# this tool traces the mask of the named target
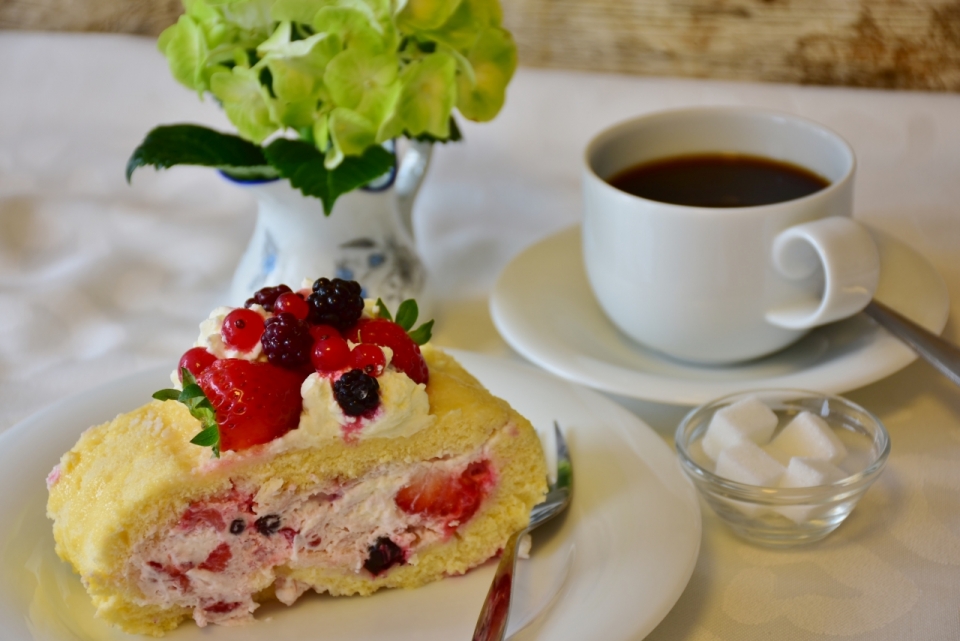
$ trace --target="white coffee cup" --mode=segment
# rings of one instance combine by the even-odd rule
[[[790,115],[758,109],[716,107],[659,112],[618,124],[598,134],[586,148],[584,175],[583,255],[589,282],[603,310],[620,330],[640,343],[680,360],[709,364],[737,362],[767,355],[796,341],[811,328],[847,317],[861,310],[873,297],[879,278],[879,255],[869,231],[851,219],[855,156],[844,139],[819,124]],[[714,153],[732,153],[756,156],[800,166],[828,180],[829,186],[801,198],[759,206],[728,208],[698,207],[656,202],[619,190],[605,181],[629,167],[659,159]]]

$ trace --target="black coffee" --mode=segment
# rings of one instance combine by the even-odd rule
[[[817,192],[830,184],[826,179],[800,166],[755,156],[732,154],[703,154],[662,159],[633,166],[614,175],[607,182],[622,191],[654,201],[689,206],[718,208],[759,206],[792,200]]]

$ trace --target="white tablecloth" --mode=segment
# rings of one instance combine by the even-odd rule
[[[253,227],[254,202],[210,171],[192,168],[137,172],[130,187],[123,181],[124,162],[146,132],[156,124],[188,121],[229,128],[218,109],[173,82],[152,40],[121,36],[0,33],[0,346],[0,431],[58,399],[154,364],[172,364],[196,335],[198,319],[226,297],[229,278]],[[440,147],[416,209],[417,238],[440,295],[437,344],[510,356],[489,318],[485,301],[497,273],[521,248],[580,219],[579,175],[581,151],[593,133],[615,121],[656,109],[703,104],[758,105],[800,114],[833,127],[852,143],[859,160],[855,215],[919,249],[947,280],[954,320],[960,315],[960,98],[952,95],[664,79],[521,69],[510,89],[506,108],[492,124],[464,126],[466,143]],[[892,377],[847,395],[880,416],[892,433],[893,451],[886,471],[848,521],[821,544],[788,551],[768,551],[739,541],[705,508],[702,554],[681,601],[648,639],[699,641],[796,640],[840,637],[859,640],[958,639],[960,629],[960,392],[923,363],[915,363]],[[683,408],[619,399],[669,440]],[[945,335],[958,342],[960,329],[953,320]]]

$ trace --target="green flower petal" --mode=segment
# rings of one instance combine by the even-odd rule
[[[499,27],[502,20],[502,10],[497,0],[462,0],[456,10],[442,26],[436,29],[419,31],[418,35],[422,37],[464,52],[473,48],[481,32],[487,27]]]
[[[327,151],[330,136],[328,114],[321,113],[316,115],[312,128],[312,134],[315,146],[322,152]]]
[[[241,29],[261,33],[261,38],[266,37],[272,26],[270,11],[273,0],[228,0],[220,5],[220,9],[226,21],[233,23]]]
[[[290,23],[281,23],[275,34],[258,48],[258,52],[264,55],[264,63],[270,70],[273,79],[272,88],[277,98],[291,102],[314,101],[319,100],[324,90],[323,78],[327,65],[342,50],[338,36],[324,33],[318,34],[304,40],[290,42]]]
[[[271,16],[274,21],[287,21],[305,24],[310,24],[320,9],[330,4],[330,2],[323,0],[277,0],[271,8]]]
[[[350,109],[338,108],[332,111],[329,118],[329,128],[332,145],[326,156],[325,165],[328,169],[333,169],[342,162],[344,156],[361,156],[365,150],[376,142],[376,134],[377,128],[368,120]]]
[[[181,15],[177,23],[164,30],[158,40],[158,47],[167,58],[172,74],[177,81],[191,89],[202,93],[207,87],[204,76],[204,65],[208,51],[206,41],[202,31],[195,21],[188,15]]]
[[[241,136],[258,144],[277,130],[278,126],[271,119],[266,92],[259,80],[257,71],[236,66],[231,72],[217,72],[211,78],[211,92],[221,101],[224,111]]]
[[[466,56],[472,69],[472,73],[461,71],[457,78],[457,107],[461,114],[467,118],[479,122],[492,120],[504,104],[506,87],[512,77],[517,65],[516,47],[509,32],[500,28],[489,28],[482,32],[474,46]]]
[[[271,121],[286,127],[298,129],[305,127],[312,127],[315,118],[316,106],[316,100],[310,99],[299,101],[289,101],[281,99],[271,99],[267,101]]]
[[[445,140],[449,135],[449,120],[456,98],[455,84],[456,70],[456,61],[452,56],[439,52],[425,56],[420,60],[413,62],[406,67],[401,78],[403,89],[397,108],[398,117],[402,119],[406,130],[412,137],[427,133]]]
[[[327,6],[321,9],[314,19],[312,26],[317,33],[326,33],[335,34],[339,36],[345,47],[363,49],[372,53],[386,52],[389,42],[380,31],[378,24],[371,21],[370,15],[356,8],[334,7]]]
[[[407,32],[436,29],[440,28],[455,12],[461,0],[408,0],[397,15],[397,23],[401,30]]]
[[[378,55],[372,55],[362,49],[347,49],[336,56],[327,66],[324,76],[324,82],[336,106],[354,109],[358,107],[368,92],[387,87],[395,82],[398,75],[399,61],[396,54],[389,53]]]

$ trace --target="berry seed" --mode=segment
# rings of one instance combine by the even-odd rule
[[[261,517],[255,521],[255,527],[259,533],[265,536],[269,536],[277,532],[280,528],[281,524],[280,516],[273,514]]]

